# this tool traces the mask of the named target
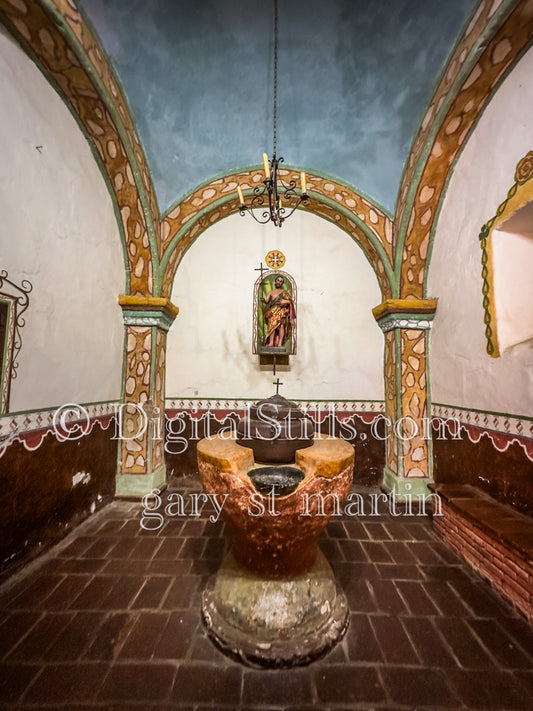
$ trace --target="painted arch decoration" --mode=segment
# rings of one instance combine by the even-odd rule
[[[498,3],[491,0],[483,0],[457,48],[449,64],[415,140],[403,179],[395,219],[397,241],[395,247],[396,282],[399,298],[424,298],[432,237],[441,202],[448,179],[461,150],[482,112],[503,79],[533,41],[533,0],[503,0]]]
[[[394,240],[393,225],[389,216],[380,208],[348,186],[312,172],[306,172],[309,203],[304,209],[320,216],[337,225],[353,238],[363,250],[376,274],[384,299],[389,298],[392,292],[393,270],[392,261]],[[264,179],[263,170],[258,167],[218,178],[199,188],[170,210],[161,220],[161,247],[162,251],[160,281],[161,295],[168,298],[171,292],[174,277],[179,264],[187,250],[205,229],[221,219],[239,211],[238,185],[245,195]],[[299,171],[287,167],[280,172],[286,181],[299,180]]]
[[[133,294],[153,295],[152,257],[157,255],[158,227],[158,207],[147,162],[119,83],[98,42],[72,0],[0,0],[0,20],[18,41],[26,52],[36,63],[67,104],[87,137],[106,180],[115,208],[127,264],[126,273],[128,291]]]

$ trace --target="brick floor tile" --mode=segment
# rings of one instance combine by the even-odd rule
[[[231,666],[217,666],[199,663],[192,663],[182,662],[178,668],[172,692],[172,699],[177,702],[186,703],[211,703],[216,702],[217,707],[228,705],[235,708],[239,705],[243,672],[241,667]]]
[[[400,541],[391,541],[386,544],[386,548],[393,561],[398,564],[416,564],[419,562],[410,545]]]
[[[319,663],[324,664],[341,664],[346,662],[348,658],[347,653],[345,650],[344,640],[341,640],[331,649],[324,656],[320,658]]]
[[[127,576],[149,574],[152,561],[137,559],[134,562],[126,558],[109,559],[101,572],[101,575],[108,576]]]
[[[342,586],[346,596],[350,609],[359,612],[373,612],[377,611],[377,603],[365,579],[363,578],[357,578],[345,582]]]
[[[396,580],[396,587],[408,607],[410,613],[414,615],[434,615],[439,614],[439,610],[432,601],[424,589],[419,583],[407,580]]]
[[[450,668],[456,666],[456,662],[449,649],[442,639],[432,622],[432,620],[425,617],[403,617],[401,622],[409,637],[411,642],[424,665],[439,668]]]
[[[93,575],[99,573],[106,564],[107,560],[106,559],[92,558],[56,558],[56,572],[65,575],[75,574],[86,575]]]
[[[28,633],[12,650],[8,656],[8,660],[35,661],[42,659],[47,650],[61,633],[74,616],[74,613],[55,613],[43,616],[31,629]]]
[[[161,538],[155,537],[147,537],[145,538],[139,538],[136,545],[130,554],[128,559],[142,559],[149,560],[153,558],[162,543]]]
[[[87,659],[96,660],[111,660],[115,658],[134,621],[133,615],[126,613],[107,613],[92,644],[86,649],[82,656]]]
[[[124,525],[124,521],[121,517],[120,519],[116,519],[105,521],[95,529],[95,533],[99,535],[116,535]]]
[[[406,565],[391,563],[378,563],[376,566],[380,577],[384,579],[410,581],[421,581],[424,577],[423,573],[419,566],[413,565]]]
[[[139,520],[127,520],[124,524],[115,534],[115,536],[122,536],[128,538],[137,536],[142,529],[141,529]]]
[[[467,625],[462,619],[448,618],[436,618],[435,623],[443,638],[444,638],[462,667],[466,668],[477,669],[481,668],[488,669],[494,667],[494,663],[472,633]]]
[[[375,579],[367,582],[376,602],[377,608],[380,611],[389,614],[401,614],[407,611],[405,604],[399,594],[393,581],[389,580]]]
[[[104,619],[104,614],[95,612],[79,612],[70,620],[61,633],[56,638],[54,642],[46,651],[46,659],[56,661],[64,660],[65,661],[78,659],[93,640],[97,632],[98,628],[102,623]]]
[[[360,541],[352,540],[342,540],[341,544],[341,549],[343,553],[346,560],[352,562],[366,562],[368,559],[364,549]]]
[[[324,532],[327,537],[334,538],[338,538],[343,539],[348,537],[347,532],[342,521],[337,521],[332,519],[327,525]]]
[[[467,579],[462,580],[454,580],[450,583],[461,599],[472,611],[475,616],[480,617],[501,617],[502,613],[507,611],[507,605],[499,598],[486,586],[479,581],[474,582]]]
[[[163,609],[189,608],[191,604],[195,593],[199,588],[201,584],[201,577],[190,575],[177,578],[172,584],[162,604]]]
[[[191,570],[192,560],[154,559],[148,562],[143,571],[148,575],[159,575],[182,576],[187,576]]]
[[[155,551],[154,559],[158,560],[162,559],[177,560],[181,548],[183,544],[183,539],[180,537],[171,537],[163,539],[160,546],[156,552]]]
[[[182,546],[179,553],[179,558],[184,559],[192,558],[194,559],[201,558],[205,544],[204,538],[200,537],[196,537],[192,538],[185,538]]]
[[[531,710],[531,690],[516,677],[508,672],[501,672],[496,669],[491,670],[490,674],[480,671],[469,671],[456,669],[448,671],[448,677],[461,700],[469,708],[476,708],[509,711],[516,709],[527,711]]]
[[[367,533],[370,540],[377,541],[390,541],[390,538],[387,529],[383,523],[375,521],[370,521],[367,516],[363,521],[363,525]]]
[[[68,606],[71,609],[98,609],[100,604],[104,600],[112,586],[120,579],[118,576],[98,576],[91,579],[87,584]]]
[[[184,537],[202,537],[204,534],[206,523],[207,522],[203,520],[191,519],[187,519],[184,523],[180,534]]]
[[[32,664],[10,663],[0,663],[0,701],[7,703],[15,703],[21,696],[41,669],[39,665]]]
[[[372,580],[380,578],[379,572],[377,568],[374,564],[369,562],[363,563],[356,562],[352,563],[348,563],[345,561],[336,561],[328,560],[335,574],[338,579],[347,582],[352,580],[363,579]]]
[[[132,601],[136,597],[144,583],[145,578],[139,575],[135,576],[119,577],[118,580],[114,577],[109,576],[113,583],[109,587],[108,592],[98,605],[96,609],[120,610],[127,609]],[[131,562],[134,566],[134,561]]]
[[[290,670],[277,670],[245,671],[243,677],[242,703],[254,706],[275,705],[281,702],[285,705],[304,704],[313,704],[313,690],[311,677],[306,669],[292,669]]]
[[[29,582],[25,581],[24,589],[20,590],[16,596],[10,600],[9,606],[13,609],[39,609],[42,602],[50,593],[53,589],[57,587],[64,577],[60,575],[42,575],[37,573],[34,579]]]
[[[174,664],[147,664],[121,663],[112,667],[98,695],[98,699],[105,700],[137,701],[141,702],[161,700],[168,698],[175,676],[176,668]]]
[[[389,616],[371,615],[369,619],[374,630],[376,638],[386,662],[393,664],[419,664],[419,659],[407,635],[398,618]]]
[[[390,563],[394,561],[388,551],[387,547],[384,543],[377,541],[363,541],[361,544],[367,556],[368,560],[374,563],[383,562]]]
[[[199,613],[187,611],[171,612],[166,626],[163,631],[154,649],[154,658],[167,659],[179,659],[183,658],[191,647],[195,633],[200,623]]]
[[[224,656],[202,630],[193,635],[193,642],[190,654],[191,659],[194,660],[219,663],[228,663],[228,658]]]
[[[81,554],[82,557],[87,558],[95,558],[100,559],[106,557],[117,543],[117,539],[114,537],[95,537],[92,544]]]
[[[421,522],[419,516],[412,516],[414,517],[401,519],[407,526],[412,539],[418,541],[431,541],[435,540],[435,536],[430,525],[429,521]]]
[[[384,658],[367,615],[359,614],[352,614],[350,620],[350,625],[346,634],[346,641],[349,658],[354,661],[365,663],[382,662]]]
[[[155,576],[146,578],[138,594],[130,605],[131,609],[157,609],[161,604],[173,580],[172,576]]]
[[[385,700],[385,694],[376,669],[370,666],[356,665],[343,665],[341,666],[330,666],[313,670],[313,676],[318,697],[321,704],[334,704],[355,702],[359,704],[380,702]]]
[[[124,659],[150,660],[153,656],[154,650],[168,622],[169,613],[141,612],[137,617],[125,640],[119,653],[117,658]]]
[[[70,534],[67,545],[63,544],[57,551],[57,556],[71,558],[76,558],[82,555],[90,546],[94,544],[95,540],[94,538],[90,536],[76,535],[75,531]],[[70,537],[76,536],[74,539]]]
[[[29,612],[13,612],[6,615],[0,626],[0,660],[18,644],[22,637],[26,635],[38,621],[40,617],[40,613],[33,611]]]
[[[70,604],[80,593],[93,578],[93,575],[69,575],[64,578],[57,587],[55,587],[45,599],[41,603],[42,608],[48,610],[58,610],[67,608]]]
[[[457,565],[450,565],[441,563],[437,565],[424,564],[422,568],[426,579],[444,582],[469,581],[469,576],[463,566]]]
[[[361,521],[354,519],[345,519],[343,522],[344,526],[349,538],[353,540],[368,540],[369,536]]]
[[[393,701],[411,708],[416,708],[420,706],[430,706],[458,708],[458,699],[455,693],[448,685],[441,671],[426,668],[420,669],[398,668],[389,667],[382,670],[383,679]]]
[[[384,523],[383,525],[389,537],[393,541],[408,541],[412,540],[412,536],[410,532],[409,527],[403,524],[401,518],[395,520]]]
[[[107,558],[116,559],[127,558],[138,544],[138,539],[133,537],[129,538],[121,537],[123,538],[116,538],[115,544],[108,554]]]
[[[344,560],[341,547],[338,540],[322,537],[319,540],[319,547],[324,554],[327,560],[331,563],[340,560]]]
[[[444,616],[449,616],[460,617],[469,615],[469,611],[460,599],[448,585],[433,581],[428,581],[423,583],[423,589],[427,592],[431,599]]]
[[[39,703],[47,704],[55,703],[65,705],[72,701],[92,700],[100,687],[108,667],[103,664],[85,663],[75,662],[77,663],[47,665],[42,672],[34,681],[25,695],[24,701],[32,704]]]
[[[527,621],[520,617],[514,618],[506,618],[502,624],[506,632],[514,638],[515,642],[531,656],[533,657],[533,626],[527,623]]]
[[[418,562],[426,566],[431,565],[437,565],[442,564],[442,560],[432,547],[430,541],[414,541],[407,544],[409,550],[415,557]]]
[[[470,627],[488,650],[498,661],[501,669],[533,669],[533,659],[523,651],[505,631],[497,621],[492,619],[475,619],[467,621]]]

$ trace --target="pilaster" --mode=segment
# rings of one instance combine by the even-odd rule
[[[386,463],[382,485],[401,499],[413,491],[426,491],[426,485],[431,479],[431,431],[428,390],[428,336],[437,305],[437,299],[390,299],[374,308],[373,313],[385,337],[384,359],[385,399]]]
[[[179,311],[168,299],[132,296],[121,296],[118,301],[122,308],[125,327],[125,352],[123,401],[117,416],[116,438],[120,441],[116,491],[116,496],[138,498],[165,484],[166,476],[164,457],[164,414],[165,392],[166,340],[168,330]]]

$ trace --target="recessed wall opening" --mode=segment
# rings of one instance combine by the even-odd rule
[[[533,280],[531,276],[533,272],[533,201],[518,210],[507,220],[492,232],[493,281],[498,340],[501,354],[516,345],[533,339],[533,311],[530,306],[533,301]]]

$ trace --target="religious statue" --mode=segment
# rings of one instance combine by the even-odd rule
[[[255,325],[254,352],[261,354],[269,354],[290,355],[296,352],[296,286],[293,279],[287,274],[279,271],[269,270],[257,280],[254,298],[254,317]]]

